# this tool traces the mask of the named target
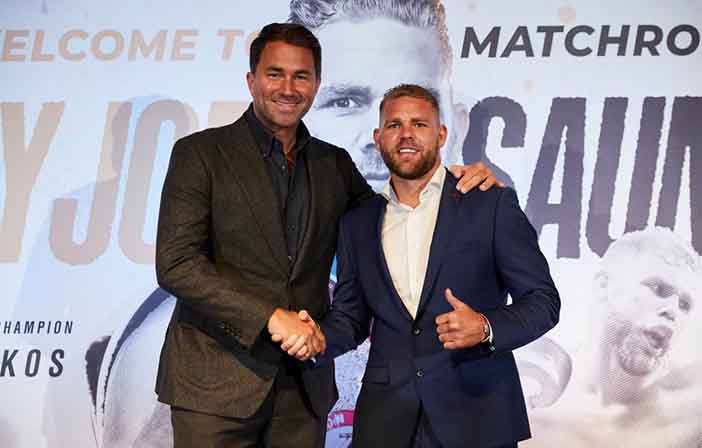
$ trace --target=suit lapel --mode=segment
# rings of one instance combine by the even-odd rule
[[[392,301],[398,308],[402,316],[406,319],[410,321],[414,320],[404,304],[395,287],[388,267],[382,244],[382,230],[386,207],[388,202],[383,198],[378,200],[378,204],[376,211],[377,215],[376,220],[377,224],[375,233],[370,236],[371,240],[371,247],[377,247],[378,260],[385,281],[387,285],[387,289],[392,293]]]
[[[433,235],[432,240],[426,274],[424,280],[417,313],[417,320],[420,317],[428,301],[432,291],[441,266],[444,260],[447,248],[453,234],[453,229],[457,219],[460,202],[463,196],[455,190],[456,180],[450,172],[447,172],[442,191],[437,219]]]
[[[289,271],[289,264],[287,258],[287,249],[282,221],[277,204],[278,200],[267,172],[259,149],[244,119],[241,118],[231,125],[231,141],[224,143],[225,150],[223,152],[229,163],[232,170],[236,175],[232,177],[237,181],[247,197],[251,209],[260,230],[267,242],[273,256],[283,273],[287,275]]]

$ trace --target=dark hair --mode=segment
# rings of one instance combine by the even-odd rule
[[[438,104],[437,96],[430,89],[414,84],[401,84],[388,90],[384,95],[379,107],[379,111],[381,114],[386,101],[402,97],[410,97],[427,101],[440,116],[439,102]]]
[[[291,23],[272,23],[263,27],[258,35],[252,42],[250,48],[250,71],[254,73],[260,61],[263,50],[268,43],[277,41],[281,41],[291,45],[308,49],[312,51],[315,67],[315,74],[318,80],[321,79],[321,47],[319,42],[312,32],[302,25]]]

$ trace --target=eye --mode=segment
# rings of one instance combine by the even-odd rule
[[[682,295],[679,297],[679,301],[678,305],[681,311],[688,313],[691,311],[692,307],[692,302],[690,297],[686,295]]]
[[[391,122],[385,125],[387,126],[384,127],[392,129],[397,128],[399,127],[399,123],[395,122]]]
[[[337,98],[333,98],[329,100],[322,104],[321,108],[337,109],[341,109],[345,110],[350,109],[356,109],[361,107],[360,102],[351,97],[339,97]]]
[[[309,75],[302,73],[298,74],[296,74],[295,77],[298,80],[307,80],[309,79]]]
[[[648,279],[643,282],[645,286],[646,286],[650,289],[652,293],[661,298],[665,298],[669,297],[676,292],[675,288],[666,282],[661,279],[654,278],[652,279]]]
[[[414,126],[419,128],[423,128],[427,127],[426,123],[420,122],[416,122],[414,125]]]

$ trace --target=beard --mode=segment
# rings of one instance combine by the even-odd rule
[[[398,153],[392,150],[387,150],[382,146],[379,147],[382,158],[391,173],[405,180],[415,180],[424,176],[435,166],[439,152],[438,145],[438,141],[433,150],[428,150],[421,148],[419,160],[416,160],[412,163],[405,163],[398,161],[395,157]]]
[[[616,349],[616,356],[621,367],[624,371],[633,376],[645,376],[657,370],[661,365],[663,360],[664,354],[652,349],[644,335],[637,331],[632,331],[627,334],[619,344]]]

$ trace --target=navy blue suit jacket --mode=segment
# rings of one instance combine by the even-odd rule
[[[353,443],[359,447],[407,447],[412,437],[420,404],[444,447],[487,447],[530,438],[525,402],[512,350],[533,341],[553,327],[558,321],[560,301],[545,259],[538,246],[537,235],[519,206],[515,192],[508,188],[495,188],[482,192],[476,189],[462,196],[455,190],[456,180],[449,173],[444,185],[417,316],[413,320],[394,288],[383,253],[380,234],[387,201],[379,194],[342,217],[337,248],[337,283],[331,310],[320,323],[327,338],[327,356],[336,356],[355,347],[371,333],[371,348],[354,418]],[[437,338],[435,317],[452,310],[444,295],[445,288],[451,288],[454,295],[489,318],[494,335],[493,346],[482,344],[468,349],[446,350]],[[514,303],[507,304],[508,292]]]

